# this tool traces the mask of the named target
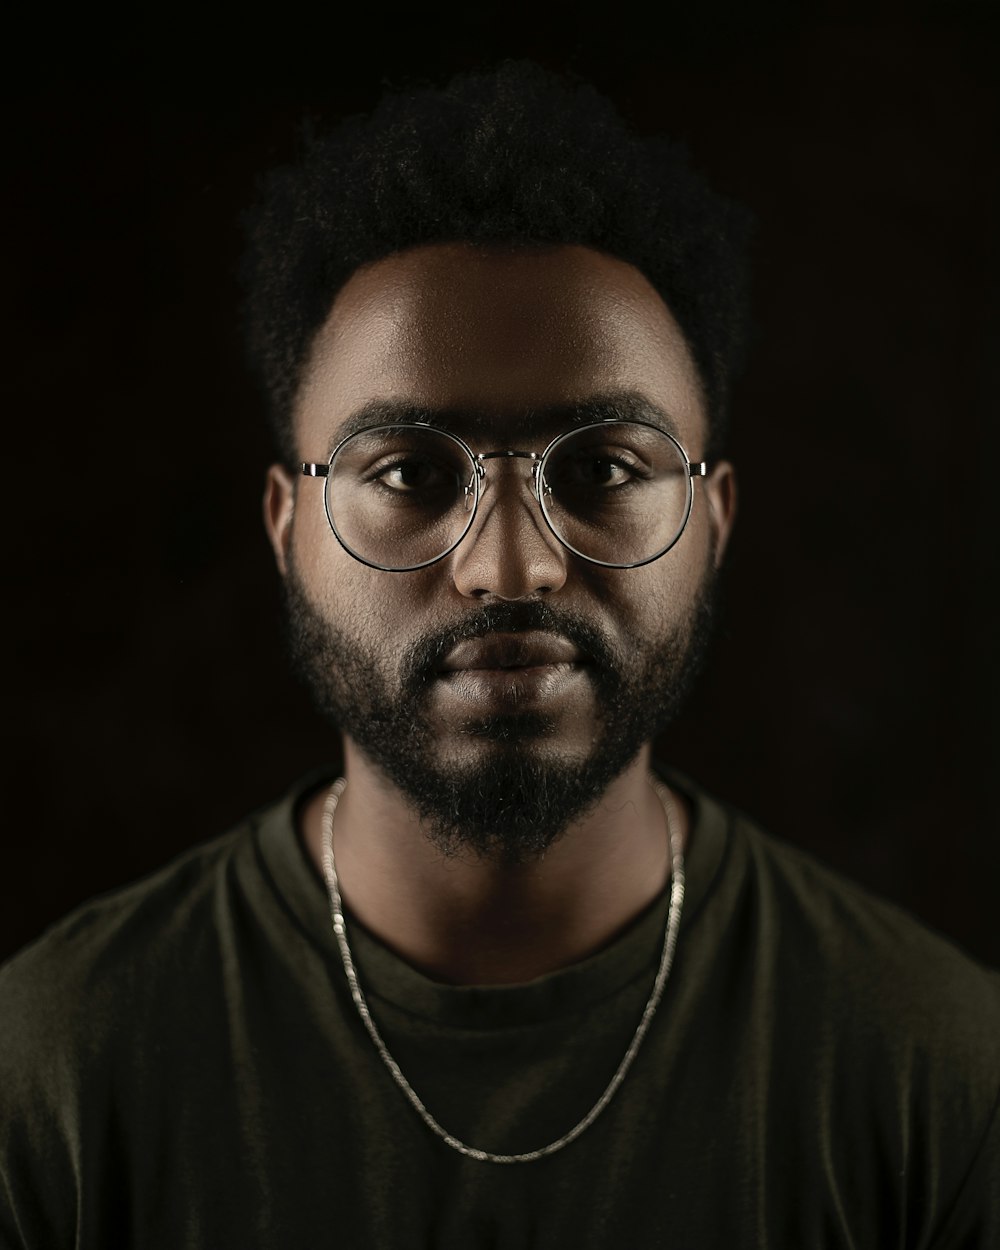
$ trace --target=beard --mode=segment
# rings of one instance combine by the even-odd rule
[[[307,596],[294,565],[285,578],[286,642],[294,672],[305,683],[322,718],[351,739],[370,762],[399,789],[420,819],[432,843],[446,856],[467,855],[498,864],[517,865],[537,860],[573,824],[594,808],[613,780],[634,761],[641,748],[675,718],[703,666],[715,616],[717,576],[710,570],[686,617],[655,639],[634,635],[616,643],[579,614],[541,602],[501,602],[478,607],[451,627],[414,639],[398,660],[328,621]],[[570,641],[586,655],[597,708],[597,726],[588,754],[578,760],[560,757],[557,727],[545,713],[527,710],[467,718],[461,725],[462,735],[486,744],[474,763],[444,761],[426,707],[444,658],[457,643],[496,632],[513,633],[529,630],[549,631]]]

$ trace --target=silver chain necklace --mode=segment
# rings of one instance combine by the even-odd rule
[[[332,785],[324,805],[322,831],[322,865],[330,902],[332,924],[355,1006],[376,1050],[398,1086],[429,1129],[447,1145],[460,1154],[479,1161],[501,1164],[530,1162],[553,1154],[571,1143],[587,1130],[611,1101],[627,1074],[655,1015],[673,960],[684,897],[684,867],[672,797],[666,788],[651,776],[650,783],[663,805],[671,856],[671,886],[669,907],[660,962],[652,989],[635,1032],[617,1069],[604,1091],[583,1118],[565,1134],[541,1148],[517,1154],[497,1154],[470,1146],[444,1129],[427,1109],[402,1072],[386,1046],[372,1017],[360,985],[348,939],[333,851],[333,828],[336,809],[347,783],[346,778],[340,778]]]

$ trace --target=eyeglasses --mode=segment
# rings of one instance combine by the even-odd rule
[[[324,502],[328,523],[341,546],[359,562],[386,572],[414,571],[431,565],[449,555],[470,531],[487,485],[486,461],[517,459],[531,460],[531,490],[549,529],[565,549],[594,564],[619,569],[640,567],[661,557],[679,540],[692,510],[694,477],[708,475],[706,462],[691,462],[678,440],[658,427],[643,422],[605,420],[578,427],[553,439],[542,453],[510,449],[475,453],[459,436],[422,424],[387,424],[359,430],[340,441],[326,464],[301,463],[302,475],[325,478]]]

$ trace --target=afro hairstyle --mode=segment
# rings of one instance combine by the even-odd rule
[[[689,166],[681,146],[665,138],[632,134],[610,102],[588,85],[568,82],[529,62],[506,62],[495,69],[459,75],[442,89],[424,88],[386,95],[370,115],[347,117],[326,135],[306,132],[299,160],[263,176],[256,205],[246,215],[248,242],[243,265],[247,343],[251,366],[262,380],[279,454],[291,466],[296,458],[291,414],[313,339],[328,317],[337,293],[357,268],[391,254],[437,242],[517,246],[579,244],[617,257],[637,267],[658,291],[682,328],[699,372],[711,426],[710,452],[717,455],[723,445],[731,380],[742,364],[746,327],[748,211],[713,192]]]

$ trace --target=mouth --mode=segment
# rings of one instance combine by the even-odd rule
[[[517,634],[494,634],[461,642],[448,653],[438,671],[438,677],[452,692],[467,701],[479,704],[523,705],[550,700],[573,686],[584,676],[589,664],[588,659],[581,650],[567,639],[550,633],[531,631]]]
[[[498,633],[464,641],[456,645],[445,658],[438,672],[444,676],[470,672],[514,672],[579,667],[587,664],[587,658],[579,648],[564,637],[539,631],[531,631],[523,633]]]

